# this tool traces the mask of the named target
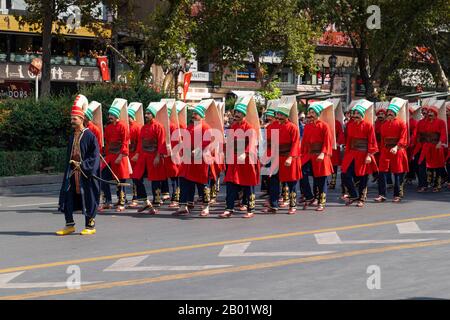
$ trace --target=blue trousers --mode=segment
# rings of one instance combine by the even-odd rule
[[[394,197],[403,197],[403,185],[405,173],[399,173],[397,174],[393,174],[394,178]],[[386,193],[387,177],[392,176],[392,174],[390,173],[383,172],[379,172],[378,181],[378,187],[379,195],[386,197]]]
[[[302,173],[303,177],[300,181],[300,185],[301,191],[303,196],[306,201],[310,201],[316,198],[318,199],[327,193],[327,176],[319,177],[314,177],[312,165],[310,160],[307,163],[302,166]],[[309,181],[309,178],[311,175],[313,178],[313,187],[312,191]]]
[[[73,217],[73,212],[78,210],[82,210],[83,207],[82,202],[83,201],[81,195],[76,193],[75,181],[75,177],[73,175],[71,178],[70,187],[66,199],[64,212],[66,224],[66,226],[74,226],[75,224]],[[82,212],[85,216],[85,226],[88,228],[95,228],[96,207],[92,212]]]
[[[194,203],[195,191],[197,187],[199,195],[202,200],[204,205],[209,205],[209,189],[208,184],[203,184],[197,183],[187,179],[180,177],[180,205],[193,205]]]
[[[255,205],[255,186],[241,186],[227,181],[226,186],[226,210],[233,212],[234,210],[235,202],[238,198],[238,193],[242,190],[244,194],[244,198],[247,199],[246,203],[248,212],[253,212]]]
[[[271,176],[269,179],[269,195],[270,207],[273,208],[278,208],[278,202],[280,195],[280,184],[279,175],[278,174]],[[287,185],[289,196],[289,206],[292,208],[296,207],[297,197],[296,193],[296,189],[297,181],[293,181],[289,182],[284,183]]]
[[[126,191],[124,186],[117,186],[116,194],[118,199],[118,204],[123,206],[127,202],[126,195]],[[111,194],[110,185],[106,183],[101,183],[101,190],[104,194],[106,203],[110,204],[112,202],[112,198]],[[101,172],[101,177],[105,180],[110,181],[114,180],[111,171],[108,167],[105,167]],[[120,183],[125,183],[127,179],[119,179]]]
[[[368,175],[361,176],[357,177],[355,173],[354,166],[355,162],[353,161],[347,170],[347,172],[343,174],[344,182],[345,186],[349,193],[350,199],[357,199],[361,201],[365,201],[367,197],[367,193]],[[358,194],[355,187],[355,180],[359,181],[358,190]]]

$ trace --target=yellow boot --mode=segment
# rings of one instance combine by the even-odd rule
[[[85,228],[87,229],[82,230],[81,235],[94,235],[96,233],[96,229],[89,229]]]
[[[63,236],[71,234],[75,232],[75,227],[73,226],[66,226],[66,227],[62,229],[57,231],[56,234],[56,235],[61,236]]]

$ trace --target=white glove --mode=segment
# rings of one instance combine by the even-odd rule
[[[238,159],[238,163],[244,163],[246,158],[246,154],[245,153],[241,153],[243,154],[239,155],[237,159]]]

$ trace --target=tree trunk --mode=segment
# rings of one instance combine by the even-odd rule
[[[358,51],[358,63],[360,71],[360,75],[363,82],[365,86],[365,95],[367,99],[373,98],[374,94],[374,88],[372,83],[372,79],[371,79],[367,69],[368,69],[368,61],[367,57],[366,50],[364,47],[360,47],[362,48]]]
[[[155,56],[154,55],[150,55],[152,56],[147,57],[146,61],[141,71],[140,70],[139,80],[141,81],[145,81],[151,74],[151,68],[155,60]]]
[[[45,0],[42,5],[43,5],[43,17],[42,44],[42,57],[43,63],[42,69],[41,86],[41,96],[45,97],[50,94],[51,68],[50,62],[51,60],[51,42],[52,34],[53,16],[53,12],[54,4],[53,0]]]
[[[448,92],[450,88],[449,80],[443,68],[439,58],[438,53],[436,49],[432,39],[431,38],[430,48],[431,46],[432,53],[435,60],[436,75],[438,80],[444,87]],[[436,82],[436,87],[438,87],[440,83]]]

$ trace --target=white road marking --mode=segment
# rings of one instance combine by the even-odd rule
[[[14,279],[24,273],[26,271],[16,272],[10,273],[0,274],[0,289],[21,289],[44,288],[67,288],[67,282],[53,282],[31,283],[9,283]],[[97,281],[93,282],[81,282],[80,286],[85,285],[97,283],[99,283],[102,281]]]
[[[418,226],[416,222],[409,222],[405,223],[400,223],[396,225],[400,234],[449,234],[450,230],[421,230],[419,226]]]
[[[252,242],[245,242],[247,243],[242,243],[229,245],[225,245],[219,254],[219,257],[245,257],[268,256],[305,256],[318,255],[332,253],[335,251],[317,251],[295,252],[251,252],[247,253],[245,252],[248,248]]]
[[[16,205],[8,206],[9,208],[26,207],[31,207],[43,205],[56,205],[59,203],[55,202],[49,202],[45,203],[38,203],[26,204]]]
[[[346,241],[341,240],[337,232],[328,232],[324,233],[319,233],[314,235],[318,244],[321,245],[326,245],[349,244],[381,244],[402,243],[421,242],[434,240],[436,239],[403,239],[381,240],[344,240]]]
[[[190,266],[158,266],[154,265],[150,266],[136,266],[144,260],[150,256],[145,255],[144,256],[140,256],[120,259],[113,263],[112,265],[102,271],[109,272],[128,272],[161,271],[195,271],[211,269],[218,268],[230,267],[233,265],[212,265]]]

